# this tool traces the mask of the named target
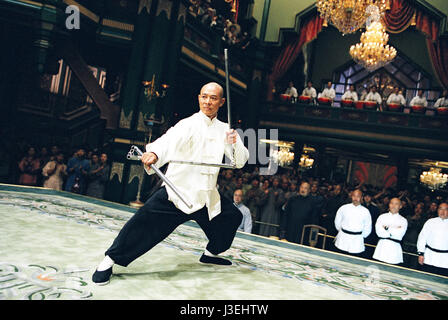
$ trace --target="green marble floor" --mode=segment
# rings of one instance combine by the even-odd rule
[[[42,189],[0,185],[0,299],[149,299],[156,300],[185,299],[192,300],[221,299],[225,300],[268,299],[272,300],[309,299],[448,299],[448,279],[413,271],[306,247],[263,238],[238,232],[231,249],[222,254],[233,261],[233,266],[205,265],[197,262],[208,240],[196,223],[188,223],[178,227],[167,239],[126,267],[114,266],[114,274],[108,286],[97,286],[91,282],[91,275],[122,226],[135,211],[129,207],[85,197]]]

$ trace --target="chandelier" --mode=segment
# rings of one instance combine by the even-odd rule
[[[156,89],[155,79],[155,75],[154,73],[151,81],[147,81],[147,80],[142,81],[142,84],[144,88],[144,94],[148,102],[152,100],[154,98],[163,98],[166,96],[169,85],[165,84],[161,84],[161,86],[160,91]]]
[[[283,146],[278,146],[281,148],[278,150],[273,151],[272,156],[272,157],[276,163],[277,162],[280,166],[284,167],[288,166],[293,162],[294,158],[294,153],[290,151],[289,147]]]
[[[389,9],[389,0],[318,0],[316,3],[317,9],[320,14],[320,17],[324,19],[324,23],[330,22],[341,32],[344,34],[353,33],[364,25],[369,14],[366,10],[369,6],[374,5],[378,8],[381,15],[387,10]]]
[[[310,157],[310,156],[306,154],[302,154],[302,155],[299,162],[299,166],[303,168],[308,169],[312,167],[314,162],[314,159]]]
[[[366,30],[361,36],[361,43],[354,45],[352,45],[349,52],[353,59],[355,61],[369,71],[373,71],[385,65],[394,59],[396,55],[396,50],[392,46],[386,45],[390,36],[385,32],[385,28],[379,20],[379,14],[373,14],[368,18]]]
[[[434,190],[436,190],[444,187],[448,181],[448,174],[442,174],[441,169],[442,168],[430,168],[430,170],[428,171],[424,171],[420,176],[420,182],[426,185],[429,189]]]

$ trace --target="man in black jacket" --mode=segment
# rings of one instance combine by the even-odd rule
[[[319,206],[316,198],[310,195],[310,184],[307,182],[302,182],[299,189],[299,195],[291,198],[285,207],[281,221],[280,229],[282,230],[280,237],[281,239],[285,239],[290,242],[300,243],[301,241],[303,226],[309,224],[318,224],[319,220],[319,211],[318,213]]]

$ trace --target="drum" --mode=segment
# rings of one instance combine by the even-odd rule
[[[323,97],[319,97],[321,98],[318,98],[318,101],[319,105],[331,105],[331,99]]]
[[[311,97],[307,96],[299,96],[299,102],[302,103],[310,103],[311,101]]]
[[[447,116],[448,114],[448,107],[438,107],[437,110],[437,114],[439,115],[443,115]]]
[[[350,100],[341,100],[341,106],[347,108],[353,108],[354,106],[354,102]]]
[[[364,101],[357,101],[355,104],[355,108],[358,109],[364,109]]]
[[[376,110],[377,108],[377,102],[373,101],[365,101],[364,104],[364,108],[368,110]]]
[[[280,100],[283,102],[290,102],[291,100],[291,95],[285,94],[280,94]]]
[[[411,109],[412,113],[424,114],[426,110],[426,107],[425,107],[421,105],[413,105],[415,106],[411,106]]]
[[[387,105],[388,109],[388,111],[397,112],[401,111],[401,105],[399,104],[391,103]]]

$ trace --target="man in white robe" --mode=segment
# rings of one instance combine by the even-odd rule
[[[438,206],[438,217],[428,219],[423,226],[417,240],[417,250],[419,255],[418,260],[419,264],[422,265],[422,270],[428,272],[440,274],[448,277],[448,203],[444,202]]]
[[[379,105],[381,105],[382,101],[381,95],[377,92],[376,86],[372,86],[370,89],[370,91],[365,98],[365,102],[366,101],[376,102]]]
[[[377,220],[375,226],[375,230],[379,239],[378,243],[373,254],[373,258],[377,260],[392,264],[399,264],[403,263],[403,254],[401,245],[401,241],[407,229],[407,220],[398,213],[402,206],[399,198],[392,198],[389,203],[389,212],[380,215]]]
[[[344,100],[350,100],[354,102],[357,102],[358,100],[358,96],[354,85],[350,85],[348,90],[342,95],[341,99]]]
[[[448,91],[446,90],[444,90],[440,98],[438,99],[437,100],[434,105],[435,108],[442,107],[448,107]]]
[[[346,253],[362,257],[365,250],[364,239],[371,233],[372,225],[372,221],[370,213],[368,209],[361,205],[362,191],[357,189],[352,192],[351,197],[352,203],[341,206],[336,213],[335,222],[335,226],[338,233],[335,239],[335,247],[343,253]]]
[[[394,87],[394,92],[390,94],[386,102],[388,104],[398,104],[402,106],[405,106],[406,102],[406,100],[399,90],[399,87]]]
[[[326,88],[320,93],[319,92],[318,98],[322,98],[321,97],[330,99],[331,101],[331,106],[333,103],[334,99],[336,95],[335,90],[336,89],[332,88],[332,83],[330,80],[327,84]]]
[[[422,106],[427,107],[428,104],[426,99],[423,93],[423,90],[419,89],[416,96],[411,100],[409,105],[412,107],[413,106]]]
[[[148,174],[154,173],[149,166],[153,164],[158,167],[169,164],[165,175],[186,199],[192,203],[192,208],[187,207],[174,192],[163,183],[161,188],[154,192],[146,202],[123,227],[111,246],[105,253],[105,257],[92,276],[92,282],[99,284],[107,284],[112,274],[112,268],[115,263],[125,267],[130,263],[162,241],[181,224],[194,219],[204,231],[209,241],[199,262],[223,265],[232,265],[231,261],[218,257],[219,254],[229,249],[242,219],[242,214],[228,199],[219,195],[217,185],[219,167],[201,166],[174,163],[169,163],[171,160],[178,160],[208,163],[221,163],[224,155],[234,160],[237,168],[242,168],[249,158],[249,152],[235,130],[229,130],[229,124],[217,120],[218,109],[224,104],[223,89],[219,84],[212,82],[203,86],[198,97],[200,111],[187,118],[180,121],[159,138],[146,146],[146,150],[141,159]]]
[[[302,92],[302,96],[306,96],[311,97],[312,101],[313,100],[317,97],[317,93],[315,88],[312,86],[312,82],[308,80],[307,87],[304,88]]]

